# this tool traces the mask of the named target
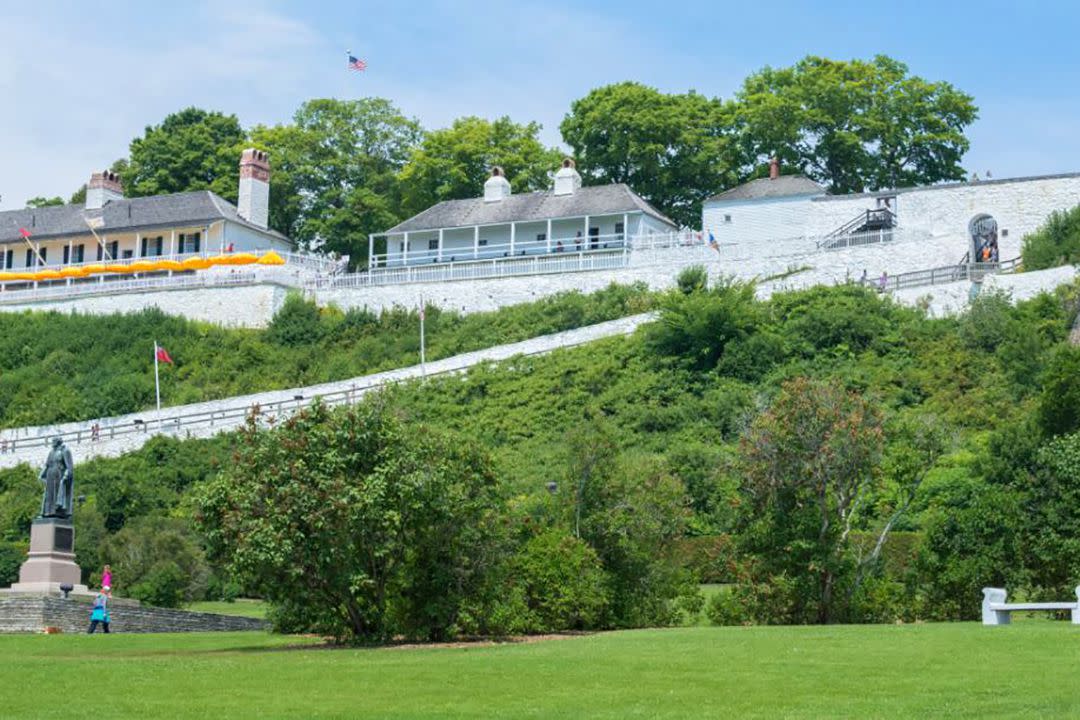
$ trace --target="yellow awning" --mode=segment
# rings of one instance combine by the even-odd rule
[[[270,251],[259,257],[256,264],[275,266],[285,265],[286,261],[274,251]]]
[[[254,253],[237,253],[230,256],[230,260],[229,264],[236,265],[244,265],[257,263],[259,259]]]
[[[183,268],[186,270],[199,270],[208,268],[211,264],[205,258],[199,257],[186,258],[182,263]]]
[[[56,270],[41,270],[43,271],[38,271],[32,274],[34,279],[39,281],[46,280],[52,280],[61,279],[61,273]]]
[[[65,278],[75,278],[86,277],[88,274],[84,268],[80,267],[66,267],[59,270],[60,275]]]

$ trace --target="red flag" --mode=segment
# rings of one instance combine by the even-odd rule
[[[28,230],[24,228],[19,228],[19,232],[22,237],[27,240],[31,238],[31,234]]]
[[[157,361],[166,363],[173,364],[173,362],[166,349],[160,346],[156,346],[156,357]]]

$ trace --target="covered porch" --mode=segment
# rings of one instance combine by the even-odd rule
[[[606,215],[586,216],[459,227],[373,234],[369,236],[369,269],[502,259],[574,253],[608,252],[627,248],[627,236],[641,232],[641,213],[620,213]]]

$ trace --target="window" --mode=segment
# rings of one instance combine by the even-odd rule
[[[478,245],[482,247],[483,246],[487,246],[489,240],[485,239],[479,239],[478,241]]]
[[[73,254],[72,263],[85,263],[85,244],[81,244],[73,247]]]
[[[539,233],[536,237],[536,241],[539,243],[546,242],[547,238],[547,237],[546,233]]]
[[[196,253],[200,251],[201,237],[201,233],[198,232],[194,233],[182,233],[179,237],[179,251],[181,254],[186,253]]]
[[[164,239],[162,235],[156,238],[154,246],[155,251],[155,255],[159,256],[163,255],[164,245]]]
[[[163,252],[163,236],[159,236],[155,238],[151,237],[143,237],[141,241],[141,256],[145,257],[153,255],[160,256]]]
[[[69,246],[65,246],[62,248],[63,252],[63,257],[62,264],[66,265],[69,264],[70,258],[70,252],[71,248]]]
[[[1008,237],[1009,233],[1008,229],[1002,229],[1001,232],[1001,237]]]
[[[47,265],[47,248],[39,248],[38,253],[40,257],[39,265]]]
[[[124,250],[123,252],[122,259],[132,259],[134,256],[134,250]]]
[[[725,214],[724,217],[724,223],[731,223],[732,221],[732,216],[729,214]]]
[[[13,250],[7,250],[4,257],[3,261],[3,265],[4,269],[11,269],[14,267],[13,262]]]
[[[617,222],[615,225],[615,232],[618,241],[622,241],[624,238],[625,227],[623,222]]]
[[[106,243],[104,249],[100,243],[97,247],[97,260],[99,261],[104,260],[106,251],[109,259],[116,259],[118,254],[119,244],[117,240],[112,242]]]
[[[29,268],[34,265],[34,254],[32,250],[28,248],[25,252],[25,267]]]
[[[428,249],[430,250],[437,251],[439,243],[438,239],[431,239],[428,243]]]

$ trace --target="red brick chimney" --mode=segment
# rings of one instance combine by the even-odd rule
[[[778,157],[776,155],[770,159],[770,165],[769,178],[772,180],[777,179],[780,175],[780,162]]]

